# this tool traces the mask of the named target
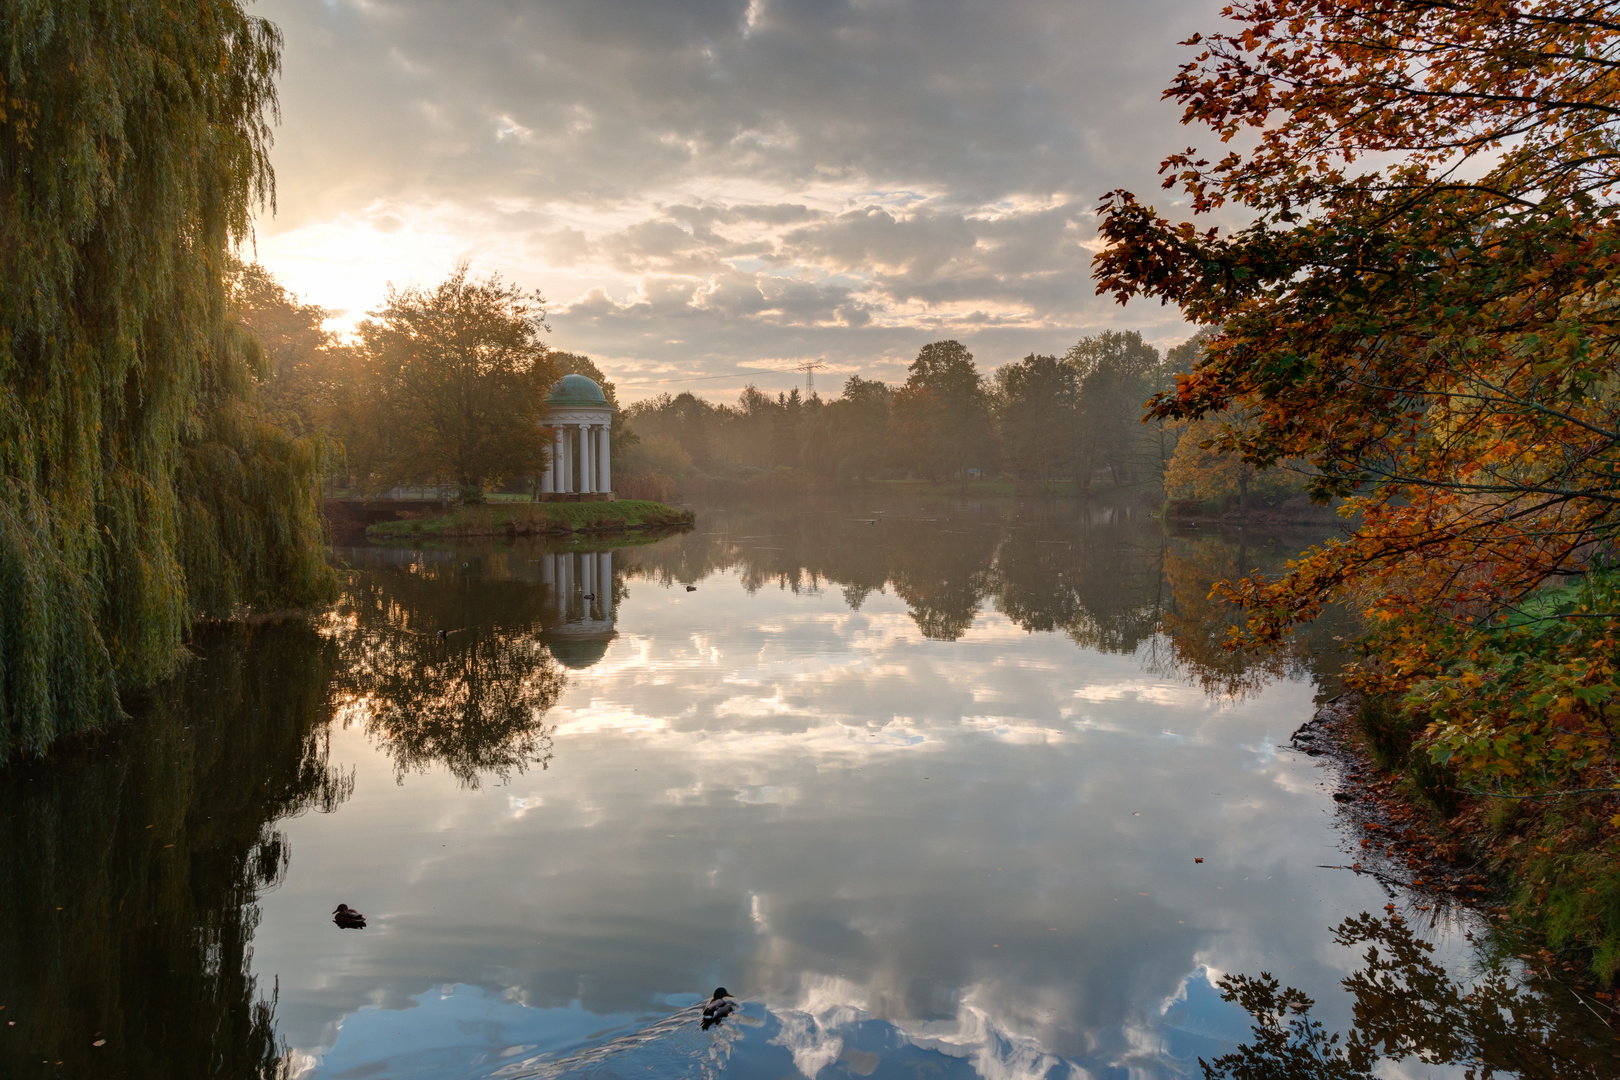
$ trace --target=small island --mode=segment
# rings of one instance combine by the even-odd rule
[[[689,526],[694,522],[694,512],[651,500],[623,499],[593,502],[546,502],[500,503],[458,507],[418,517],[378,522],[367,527],[366,536],[377,539],[527,536],[567,534],[578,532],[610,532]]]
[[[404,486],[379,499],[328,499],[325,504],[326,519],[340,531],[363,526],[368,539],[432,539],[536,536],[638,531],[693,525],[694,513],[653,500],[616,498],[612,482],[612,427],[617,409],[609,387],[576,370],[558,377],[531,415],[519,414],[509,421],[508,440],[530,453],[523,461],[481,462],[486,469],[500,463],[508,467],[538,459],[542,467],[528,478],[533,498],[485,494],[483,481],[459,484],[464,502],[443,501],[443,484],[437,497],[412,500]],[[450,471],[469,476],[480,469],[460,464]],[[586,359],[566,354],[566,359],[597,371]]]

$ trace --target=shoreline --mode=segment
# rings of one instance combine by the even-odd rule
[[[696,520],[692,510],[675,508],[661,502],[627,499],[604,502],[540,502],[456,507],[448,511],[370,524],[363,532],[368,539],[481,538],[630,532],[648,529],[691,526]]]
[[[1382,764],[1362,714],[1366,699],[1351,691],[1325,703],[1291,735],[1288,747],[1331,763],[1333,797],[1355,854],[1343,869],[1408,892],[1418,911],[1437,919],[1446,907],[1464,906],[1486,921],[1499,946],[1520,959],[1536,979],[1561,985],[1613,1022],[1620,1019],[1620,994],[1610,992],[1616,980],[1609,969],[1613,930],[1601,909],[1569,910],[1570,895],[1594,896],[1608,891],[1601,877],[1590,883],[1576,859],[1614,854],[1613,827],[1596,836],[1591,831],[1615,809],[1612,800],[1592,799],[1557,807],[1524,800],[1511,803],[1446,786],[1434,797],[1414,775],[1410,759]],[[1611,889],[1620,871],[1610,870]]]

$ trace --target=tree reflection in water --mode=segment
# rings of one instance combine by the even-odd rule
[[[396,560],[372,560],[352,574],[328,630],[343,660],[335,691],[343,723],[357,722],[393,756],[398,777],[441,764],[464,786],[477,788],[486,775],[503,780],[536,764],[544,770],[551,760],[554,726],[543,722],[565,685],[563,670],[541,638],[550,592],[545,585],[511,572],[512,554],[484,550],[476,556],[478,567],[464,570],[456,558],[403,551]]]
[[[1286,651],[1261,657],[1227,650],[1228,631],[1240,616],[1209,595],[1215,582],[1255,570],[1274,571],[1321,535],[1271,534],[1177,537],[1141,510],[1040,501],[1011,507],[989,503],[921,503],[889,512],[799,501],[792,504],[709,507],[702,516],[715,524],[619,555],[630,574],[669,585],[694,582],[721,570],[733,570],[750,593],[771,585],[796,592],[838,587],[849,607],[859,610],[870,595],[891,590],[905,603],[920,634],[929,639],[956,640],[991,606],[1027,632],[1061,632],[1086,649],[1141,655],[1152,672],[1186,678],[1210,693],[1241,697],[1276,677],[1332,676],[1341,661],[1335,636],[1345,634],[1343,614],[1335,611],[1302,630]]]
[[[96,743],[65,749],[47,763],[7,770],[0,791],[0,999],[9,1026],[0,1042],[0,1075],[149,1078],[274,1076],[283,1066],[273,1027],[275,993],[258,985],[249,968],[258,894],[282,880],[290,853],[274,822],[309,809],[330,813],[350,795],[354,778],[328,766],[325,691],[336,661],[336,647],[303,624],[225,631],[202,640],[199,657],[137,710],[134,721]]]
[[[1363,967],[1342,981],[1355,1000],[1353,1029],[1347,1035],[1331,1034],[1310,1016],[1313,1000],[1265,973],[1220,979],[1223,998],[1241,1005],[1253,1017],[1253,1038],[1236,1052],[1200,1064],[1208,1080],[1366,1080],[1395,1073],[1394,1063],[1404,1060],[1458,1068],[1470,1080],[1500,1075],[1558,1080],[1620,1076],[1614,1034],[1593,1015],[1585,1016],[1555,1002],[1575,992],[1543,993],[1524,987],[1500,963],[1489,966],[1469,984],[1458,983],[1433,958],[1433,946],[1416,938],[1407,922],[1394,914],[1383,920],[1365,913],[1342,922],[1333,933],[1338,944],[1349,947],[1367,945]]]
[[[1241,626],[1244,615],[1212,594],[1215,584],[1259,571],[1269,576],[1280,572],[1286,560],[1310,544],[1315,537],[1281,534],[1263,535],[1252,542],[1241,531],[1234,537],[1210,536],[1171,539],[1166,545],[1162,567],[1171,602],[1161,611],[1160,634],[1148,658],[1152,671],[1186,677],[1207,693],[1227,697],[1244,697],[1279,677],[1298,678],[1336,674],[1342,659],[1339,638],[1350,634],[1347,614],[1343,608],[1331,608],[1314,622],[1297,630],[1284,649],[1260,654],[1228,649],[1234,630]]]

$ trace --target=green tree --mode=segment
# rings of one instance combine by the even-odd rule
[[[273,191],[268,148],[281,41],[277,29],[230,0],[13,0],[0,7],[0,349],[0,593],[9,599],[0,609],[0,756],[42,750],[63,735],[96,727],[121,715],[118,692],[148,686],[174,669],[189,625],[198,612],[225,616],[244,604],[301,604],[330,593],[331,578],[320,557],[320,524],[313,486],[319,455],[262,420],[251,404],[264,356],[252,337],[232,319],[225,274],[230,246],[249,233],[251,210]]]
[[[982,472],[991,465],[994,454],[994,436],[987,389],[970,353],[959,341],[947,340],[925,345],[909,368],[908,382],[895,394],[893,406],[897,435],[912,467],[932,478],[941,476],[966,478],[966,470],[977,467]]]
[[[230,282],[238,321],[258,339],[265,353],[268,369],[258,388],[257,401],[265,417],[296,436],[308,436],[321,431],[330,420],[333,398],[335,336],[323,328],[331,313],[318,305],[301,303],[266,270],[256,263],[236,265]]]
[[[714,457],[714,442],[725,414],[722,410],[687,391],[673,398],[666,393],[633,404],[628,411],[628,419],[633,429],[642,437],[665,436],[672,439],[683,448],[698,468],[707,469]]]
[[[726,457],[735,462],[765,468],[770,467],[779,402],[749,383],[739,396],[738,403],[724,419],[722,425],[726,432]]]
[[[845,383],[841,396],[826,405],[824,422],[828,435],[827,452],[830,471],[842,478],[865,479],[881,473],[888,463],[890,414],[894,391],[881,381],[864,379],[853,374]]]
[[[444,478],[460,485],[466,497],[481,497],[486,482],[540,472],[547,460],[551,429],[543,429],[545,395],[559,376],[540,334],[545,328],[543,298],[502,282],[498,274],[482,280],[471,278],[464,262],[434,289],[390,290],[386,305],[358,327],[370,379],[377,388],[390,441],[385,455],[390,481]]]
[[[1167,462],[1161,428],[1141,423],[1144,405],[1168,377],[1158,351],[1144,342],[1138,332],[1107,331],[1078,341],[1063,358],[1077,375],[1080,419],[1076,469],[1080,488],[1087,489],[1099,471],[1104,471],[1116,488],[1158,481]]]
[[[997,369],[993,398],[1005,459],[1019,477],[1046,485],[1073,465],[1073,452],[1079,436],[1079,378],[1076,369],[1052,356],[1030,354],[1021,361]]]
[[[797,467],[800,463],[800,428],[805,410],[805,404],[801,398],[798,388],[794,387],[789,393],[779,395],[773,420],[771,442],[771,466],[778,466]]]
[[[1245,515],[1255,499],[1269,506],[1305,492],[1308,479],[1301,462],[1286,462],[1260,471],[1240,454],[1220,449],[1224,432],[1245,429],[1248,425],[1236,412],[1202,418],[1185,425],[1163,476],[1167,498],[1178,500],[1194,500],[1223,507],[1235,499],[1239,515]]]

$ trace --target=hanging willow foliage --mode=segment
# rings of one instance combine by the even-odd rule
[[[150,685],[174,670],[185,630],[197,615],[224,615],[248,605],[306,604],[330,592],[331,582],[319,559],[320,528],[313,480],[315,451],[255,418],[250,397],[261,353],[233,319],[225,279],[229,250],[249,232],[251,209],[274,195],[268,150],[281,42],[278,30],[231,0],[6,0],[0,9],[0,597],[0,758],[43,751],[59,736],[93,728],[121,715],[118,694]]]

